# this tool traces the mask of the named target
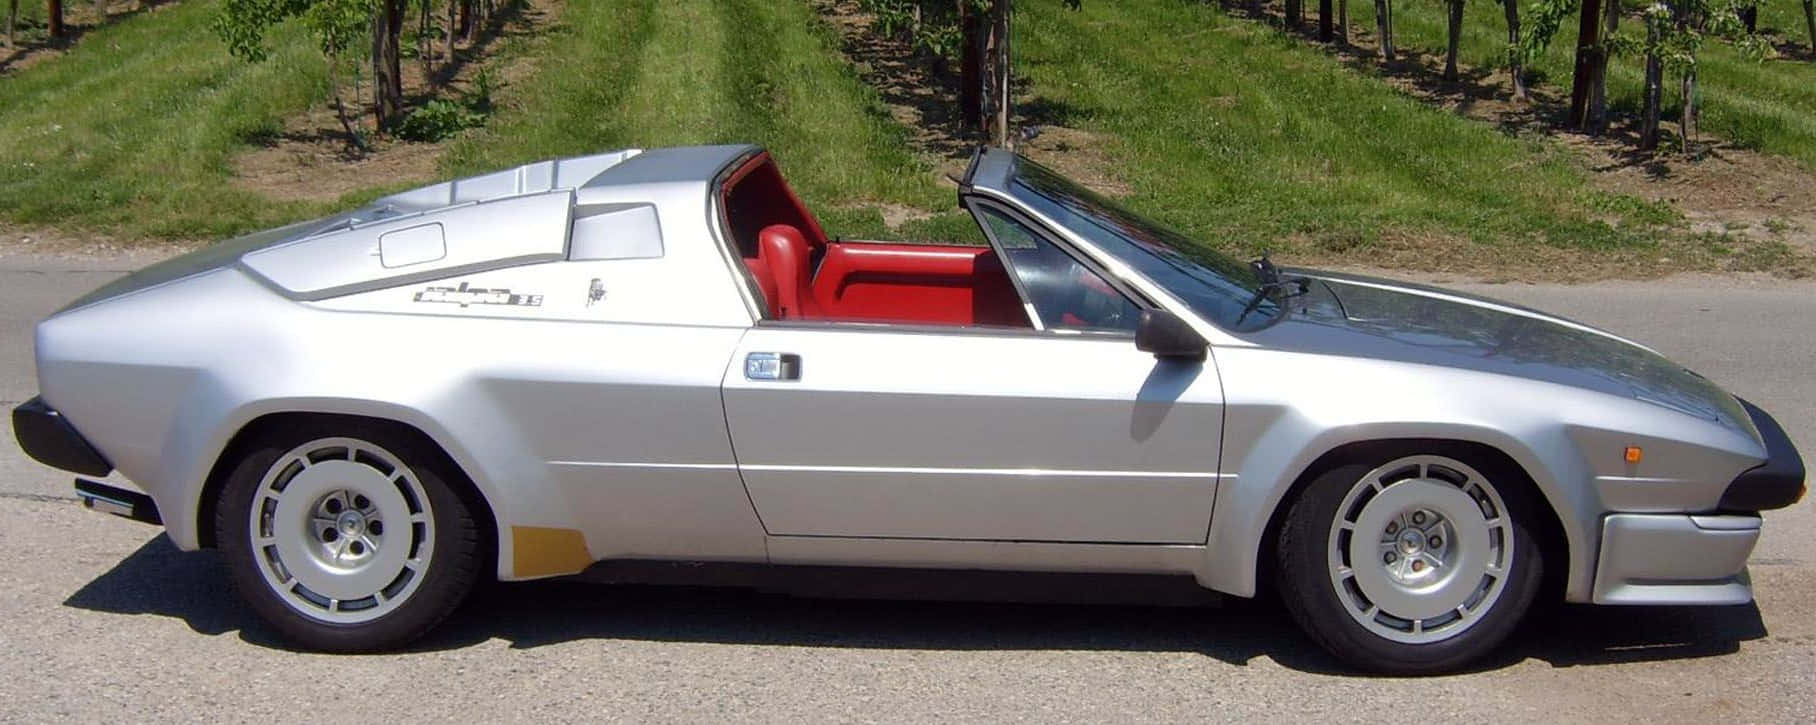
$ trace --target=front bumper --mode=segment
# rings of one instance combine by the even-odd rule
[[[1760,518],[1755,515],[1615,514],[1604,518],[1601,548],[1591,600],[1597,604],[1641,604],[1704,605],[1745,604],[1753,599],[1745,564],[1760,534]]]
[[[1797,502],[1805,492],[1805,469],[1801,457],[1782,428],[1769,414],[1744,399],[1739,401],[1752,419],[1767,450],[1767,461],[1740,474],[1725,490],[1717,506],[1721,512],[1754,512],[1785,507]]]
[[[14,434],[22,450],[30,457],[44,464],[63,470],[94,476],[104,476],[112,472],[113,466],[61,415],[45,403],[41,397],[35,397],[13,409],[12,416]]]
[[[1600,551],[1592,592],[1594,604],[1708,605],[1743,604],[1753,600],[1746,562],[1759,537],[1761,520],[1757,512],[1792,505],[1804,496],[1806,474],[1802,459],[1784,430],[1770,415],[1748,401],[1739,400],[1757,428],[1767,453],[1766,460],[1736,477],[1723,492],[1715,514],[1612,514],[1603,519]]]

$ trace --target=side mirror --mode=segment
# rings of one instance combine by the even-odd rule
[[[1137,329],[1135,342],[1138,350],[1154,354],[1157,358],[1202,361],[1207,357],[1208,342],[1192,327],[1173,313],[1163,310],[1144,310]]]

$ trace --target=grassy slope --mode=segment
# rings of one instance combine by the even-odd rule
[[[0,78],[0,218],[77,230],[101,230],[126,237],[208,238],[284,222],[319,210],[302,205],[275,203],[229,185],[230,157],[251,136],[275,132],[282,120],[325,94],[325,66],[301,34],[286,30],[274,37],[272,59],[256,66],[229,57],[207,26],[219,4],[213,0],[190,0],[114,22],[88,34],[65,55]]]
[[[837,235],[887,237],[880,212],[865,204],[892,204],[938,214],[895,233],[933,238],[967,233],[969,221],[957,216],[951,190],[940,187],[931,164],[908,150],[904,131],[885,114],[875,96],[837,52],[837,40],[805,3],[762,0],[685,1],[575,0],[566,11],[563,28],[548,38],[542,69],[512,92],[509,104],[486,129],[458,142],[445,161],[450,173],[473,173],[542,158],[615,148],[746,141],[764,145],[775,154],[795,187]]]
[[[1816,62],[1783,58],[1759,62],[1745,59],[1725,42],[1706,42],[1700,60],[1698,101],[1703,107],[1701,131],[1750,147],[1795,158],[1816,169]],[[1466,6],[1465,31],[1459,54],[1461,62],[1486,69],[1505,66],[1505,21],[1502,8],[1490,0],[1470,0]],[[1402,0],[1394,4],[1395,36],[1399,46],[1421,49],[1442,58],[1446,42],[1445,5],[1435,0]],[[1637,116],[1643,87],[1643,57],[1618,57],[1610,69],[1609,90],[1611,107],[1620,112]],[[1567,93],[1573,66],[1576,23],[1573,17],[1533,69]],[[1760,30],[1774,29],[1801,46],[1809,42],[1798,3],[1792,0],[1762,3],[1759,21]],[[1352,0],[1350,10],[1353,26],[1373,32],[1375,14],[1372,3]],[[1674,122],[1681,104],[1680,85],[1668,76],[1664,92],[1665,118]],[[1635,16],[1621,19],[1625,32],[1643,32],[1643,27]]]
[[[1536,243],[1588,250],[1630,249],[1651,244],[1633,228],[1671,215],[1633,201],[1592,193],[1566,153],[1547,143],[1511,139],[1487,126],[1422,106],[1377,80],[1355,74],[1322,53],[1256,24],[1236,20],[1211,7],[1168,0],[1129,0],[1116,3],[1085,3],[1081,12],[1065,11],[1059,3],[1026,3],[1018,34],[1021,67],[1036,105],[1049,105],[1057,122],[1107,134],[1122,178],[1134,187],[1133,203],[1220,247],[1241,253],[1270,247],[1291,253],[1338,253],[1364,263],[1371,247],[1384,238],[1461,239],[1484,245]],[[1133,38],[1162,39],[1166,42],[1127,42]]]
[[[1018,34],[1019,70],[1031,95],[1062,123],[1099,133],[1115,175],[1134,189],[1133,204],[1231,252],[1273,249],[1366,263],[1381,245],[1438,256],[1460,248],[1518,250],[1534,243],[1572,250],[1650,253],[1650,224],[1671,218],[1670,212],[1589,191],[1568,156],[1549,144],[1508,138],[1490,128],[1421,106],[1378,81],[1347,70],[1323,53],[1198,4],[1166,0],[1131,0],[1064,12],[1057,3],[1024,3]],[[750,141],[769,147],[833,233],[876,238],[952,239],[976,237],[928,160],[910,151],[903,131],[838,52],[838,40],[805,0],[572,0],[555,30],[520,49],[539,58],[538,72],[507,87],[491,124],[456,141],[443,161],[443,175],[474,173],[538,159],[631,146]],[[194,0],[111,25],[85,38],[71,54],[0,79],[0,218],[141,237],[216,237],[324,211],[313,205],[272,202],[232,187],[230,158],[249,138],[268,133],[323,93],[319,59],[295,33],[279,36],[275,61],[254,67],[229,58],[204,27],[216,4]],[[876,204],[922,210],[931,217],[888,231]],[[425,180],[373,179],[385,189]],[[1127,38],[1167,38],[1167,42],[1129,43]]]

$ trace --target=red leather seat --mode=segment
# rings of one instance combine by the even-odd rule
[[[819,308],[814,298],[811,276],[811,246],[798,228],[789,225],[778,224],[765,227],[758,234],[758,261],[774,282],[775,295],[770,301],[772,315],[778,319],[801,319],[817,315]]]

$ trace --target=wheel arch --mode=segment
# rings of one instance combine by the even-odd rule
[[[1564,485],[1588,475],[1572,468],[1574,457],[1546,458],[1541,452],[1556,449],[1561,441],[1539,441],[1532,445],[1496,429],[1449,425],[1438,431],[1422,426],[1402,424],[1362,424],[1294,446],[1271,434],[1255,440],[1232,480],[1226,479],[1220,487],[1207,542],[1208,565],[1199,582],[1218,591],[1244,597],[1254,596],[1272,583],[1264,572],[1282,519],[1303,487],[1329,468],[1369,457],[1431,450],[1432,446],[1449,447],[1465,456],[1478,456],[1496,469],[1506,471],[1536,494],[1537,507],[1543,514],[1540,550],[1548,562],[1546,588],[1540,596],[1585,602],[1592,585],[1599,516],[1592,487]]]
[[[1483,442],[1454,438],[1405,437],[1351,441],[1326,450],[1301,470],[1274,505],[1261,537],[1257,563],[1271,561],[1276,556],[1280,531],[1293,504],[1310,483],[1332,469],[1353,463],[1391,459],[1399,456],[1427,453],[1450,456],[1479,468],[1487,468],[1490,476],[1498,474],[1520,486],[1533,496],[1539,518],[1535,523],[1541,555],[1549,562],[1568,562],[1571,549],[1568,535],[1557,510],[1557,504],[1518,461],[1501,449]],[[1553,601],[1561,597],[1566,581],[1566,568],[1553,565],[1545,570],[1540,596]],[[1276,592],[1272,567],[1257,566],[1256,586],[1258,592]]]
[[[482,549],[486,558],[482,571],[496,572],[501,540],[496,511],[490,499],[442,443],[419,427],[396,419],[375,416],[301,410],[287,410],[261,414],[238,428],[216,456],[205,479],[196,504],[195,532],[201,548],[217,548],[213,526],[221,492],[236,462],[250,450],[262,436],[303,422],[377,426],[438,458],[433,463],[447,474],[447,481],[475,515],[475,521],[479,523]]]

